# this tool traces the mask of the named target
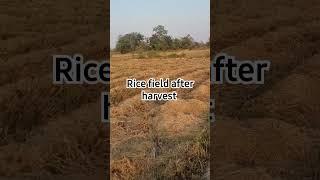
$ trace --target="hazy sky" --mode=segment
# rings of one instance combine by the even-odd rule
[[[209,22],[210,20],[210,0],[111,0],[110,18],[111,24],[111,48],[114,48],[119,35],[121,35],[132,32],[139,32],[148,37],[152,34],[152,29],[157,25],[164,25],[169,32],[167,33],[175,37],[180,37],[189,34],[197,41],[208,41],[210,28]]]

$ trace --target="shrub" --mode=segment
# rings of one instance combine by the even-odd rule
[[[173,53],[168,55],[167,54],[167,58],[181,58],[186,57],[186,54],[184,53],[179,54]]]

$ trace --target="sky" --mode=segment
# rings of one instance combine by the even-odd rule
[[[139,32],[147,37],[151,37],[153,27],[163,24],[168,31],[168,34],[174,37],[182,37],[189,34],[197,41],[201,41],[208,42],[210,31],[210,0],[111,0],[110,14],[111,48],[115,47],[119,35],[123,35],[127,33],[135,32]]]

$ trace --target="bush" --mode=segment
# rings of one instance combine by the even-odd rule
[[[173,53],[168,55],[167,54],[167,58],[181,58],[186,57],[186,54],[184,53],[179,54]]]
[[[118,42],[117,42],[116,46],[116,50],[123,54],[126,53],[134,51],[142,44],[144,37],[143,35],[139,33],[134,32],[132,33],[126,34],[123,36],[119,36]]]
[[[158,58],[162,56],[158,53],[160,52],[154,51],[148,51],[147,53],[147,57],[150,58]]]
[[[138,59],[145,59],[147,57],[142,53],[138,53],[137,58]]]
[[[116,50],[123,54],[126,53],[132,52],[140,49],[145,51],[149,50],[158,51],[175,50],[180,49],[190,49],[195,48],[206,47],[206,44],[202,42],[195,42],[192,36],[188,34],[187,36],[179,38],[175,38],[169,35],[168,36],[168,32],[163,25],[159,25],[154,28],[153,27],[153,32],[152,36],[148,38],[144,38],[142,34],[135,32],[127,34],[120,36],[116,45]],[[151,57],[159,57],[158,55],[156,56],[151,55]]]

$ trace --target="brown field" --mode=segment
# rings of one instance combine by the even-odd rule
[[[67,1],[63,0],[51,1],[14,1],[1,1],[0,6],[0,19],[4,26],[1,30],[0,67],[0,179],[72,179],[101,179],[105,178],[106,158],[106,129],[100,122],[100,93],[106,89],[105,85],[61,86],[52,85],[52,54],[68,54],[81,53],[87,59],[105,60],[107,52],[108,32],[106,24],[108,15],[107,2],[103,0],[85,1]]]
[[[299,180],[303,179],[318,180],[320,176],[320,126],[319,122],[320,112],[319,94],[320,88],[319,66],[320,52],[320,0],[225,0],[211,2],[218,5],[212,12],[212,40],[211,45],[214,53],[222,51],[241,59],[266,59],[272,61],[271,70],[267,75],[267,83],[262,86],[221,85],[213,87],[211,92],[215,95],[217,120],[211,131],[211,178],[215,180],[244,180],[271,179]],[[0,179],[8,180],[87,179],[104,179],[107,164],[106,129],[100,122],[100,92],[106,89],[104,85],[76,86],[52,86],[51,71],[52,55],[81,53],[88,59],[105,59],[107,51],[108,31],[106,24],[108,15],[107,3],[103,0],[53,1],[6,0],[0,3],[0,18],[4,26],[1,30],[0,69]],[[139,178],[151,176],[181,178],[184,174],[197,179],[207,171],[207,133],[205,125],[209,87],[208,86],[209,71],[208,50],[196,50],[183,52],[170,52],[157,56],[157,54],[113,55],[111,73],[112,117],[112,177],[117,178]],[[139,100],[139,91],[123,89],[125,79],[131,75],[140,79],[151,77],[179,77],[192,78],[198,82],[192,91],[179,91],[180,101],[164,103],[144,103]],[[151,155],[155,146],[161,147],[156,158]]]
[[[213,172],[212,176],[213,180],[269,180],[273,179],[300,180],[305,179],[316,180],[320,179],[320,125],[319,121],[320,115],[320,79],[319,74],[320,50],[320,1],[316,0],[307,1],[301,0],[264,0],[260,1],[252,0],[228,0],[224,1],[213,2],[216,11],[212,11],[212,40],[213,53],[224,52],[244,60],[271,60],[271,71],[267,73],[266,83],[260,86],[226,85],[219,85],[212,88],[212,92],[216,100],[216,123],[212,129],[211,163]]]
[[[209,102],[209,49],[202,50],[190,50],[175,52],[152,53],[152,55],[136,54],[124,55],[114,54],[111,58],[111,100],[112,104],[111,111],[111,167],[112,179],[151,179],[158,178],[163,179],[192,177],[195,178],[200,178],[207,172],[209,155],[208,154],[209,130],[208,118]],[[139,80],[146,80],[152,77],[157,79],[160,78],[168,78],[172,79],[181,78],[188,80],[195,80],[195,85],[193,89],[177,89],[178,95],[178,101],[171,101],[145,102],[140,100],[140,89],[125,89],[125,80],[128,78],[135,78]],[[152,92],[169,92],[174,90],[168,89],[153,89]],[[157,151],[156,155],[153,153]]]

